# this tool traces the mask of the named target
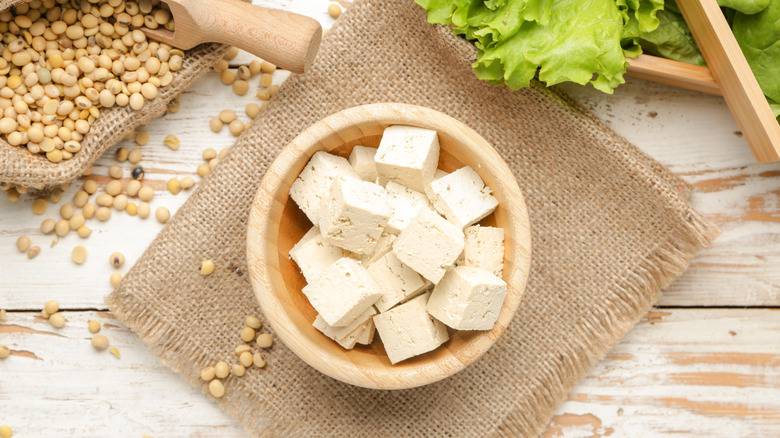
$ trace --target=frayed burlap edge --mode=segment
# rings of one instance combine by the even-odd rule
[[[545,393],[535,393],[533,398],[523,399],[518,407],[506,417],[498,429],[498,436],[514,437],[539,435],[547,428],[559,404],[576,385],[582,376],[616,346],[620,341],[651,309],[664,288],[687,269],[696,253],[709,245],[721,233],[717,227],[708,223],[697,213],[689,211],[689,238],[684,241],[666,241],[659,245],[655,251],[625,275],[624,281],[612,288],[612,307],[604,307],[611,312],[604,318],[598,318],[594,314],[580,326],[589,327],[596,336],[589,339],[587,344],[566,344],[570,352],[557,367],[548,369],[544,382],[540,387],[545,389]]]
[[[216,44],[203,44],[186,52],[182,69],[174,74],[172,83],[160,89],[157,98],[146,102],[141,110],[135,111],[127,107],[116,107],[101,110],[101,115],[84,138],[81,151],[75,154],[73,158],[59,163],[52,163],[43,154],[32,154],[22,147],[12,146],[4,139],[0,139],[0,183],[11,184],[38,191],[45,191],[69,182],[84,174],[105,151],[138,127],[145,124],[164,113],[168,103],[183,91],[195,80],[220,60],[228,50],[227,46]],[[0,11],[5,10],[25,0],[0,0]]]

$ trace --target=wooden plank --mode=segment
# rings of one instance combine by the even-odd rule
[[[780,432],[780,338],[777,310],[686,310],[676,309],[651,312],[570,394],[567,400],[557,411],[550,428],[543,436],[655,436],[663,434],[695,437],[778,436]]]
[[[111,316],[103,312],[65,312],[68,324],[61,330],[53,329],[45,320],[28,313],[9,313],[7,323],[0,325],[0,343],[9,345],[13,355],[0,362],[0,403],[3,407],[0,413],[0,423],[12,426],[16,436],[86,436],[139,437],[146,435],[158,437],[215,436],[230,438],[247,436],[238,422],[226,415],[197,388],[191,386],[169,369],[143,345],[139,338]],[[91,335],[86,327],[89,319],[96,319],[104,325],[101,333],[108,337],[111,347],[119,348],[121,359],[117,359],[107,351],[97,352],[90,344]]]
[[[683,435],[687,436],[780,436],[780,325],[777,311],[758,309],[664,309],[651,312],[569,395],[556,413],[547,437]],[[11,313],[6,325],[0,325],[0,344],[9,344],[14,354],[0,363],[0,424],[11,424],[20,436],[198,436],[245,437],[240,425],[217,408],[215,404],[168,369],[139,340],[120,323],[104,312],[67,312],[68,324],[59,331],[31,313]],[[102,333],[121,351],[121,360],[91,348],[86,324],[92,318],[106,324]],[[46,421],[41,421],[41,412],[46,412]],[[269,372],[273,372],[274,363],[269,363]]]

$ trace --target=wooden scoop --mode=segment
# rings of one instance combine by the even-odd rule
[[[303,73],[308,70],[319,47],[322,34],[321,25],[315,20],[305,16],[285,11],[256,6],[239,0],[164,0],[169,6],[176,25],[175,32],[162,29],[141,28],[147,36],[158,41],[186,50],[205,42],[216,42],[230,45],[244,50],[284,69],[297,73]]]

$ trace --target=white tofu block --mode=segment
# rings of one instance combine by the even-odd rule
[[[376,166],[374,159],[377,149],[375,148],[356,145],[351,152],[348,160],[350,164],[355,171],[363,180],[372,182],[376,181],[378,176]]]
[[[476,225],[465,228],[465,242],[462,265],[467,266],[472,266],[484,269],[501,278],[503,273],[504,247],[505,232],[503,228],[489,227],[485,227]]]
[[[385,232],[383,232],[379,239],[378,239],[373,251],[369,254],[359,255],[359,258],[364,266],[368,266],[392,250],[393,243],[398,235]]]
[[[436,169],[435,173],[434,174],[433,181],[435,181],[445,176],[449,175],[449,173],[444,171],[440,169]]]
[[[446,327],[427,313],[426,308],[430,294],[424,294],[381,314],[374,316],[374,322],[389,359],[394,364],[409,358],[434,350],[449,339]]]
[[[431,183],[426,193],[427,193],[434,208],[451,222],[462,228],[472,225],[484,218],[494,211],[498,204],[497,199],[491,195],[491,189],[485,186],[481,178],[472,168],[467,166],[460,169]]]
[[[345,257],[340,259],[328,267],[302,290],[314,308],[328,325],[339,327],[347,326],[372,306],[381,296],[380,289],[371,275],[358,261]]]
[[[439,282],[448,268],[452,266],[464,249],[464,235],[462,229],[449,222],[428,208],[423,208],[400,234],[393,244],[393,252],[399,260],[413,269],[427,279],[435,284]]]
[[[377,314],[376,309],[372,306],[362,314],[356,318],[353,322],[346,326],[342,327],[336,327],[328,325],[321,315],[318,315],[312,325],[331,339],[339,343],[343,347],[347,349],[353,348],[356,342],[363,336],[363,331],[368,331],[373,324],[372,316]]]
[[[345,336],[340,338],[336,339],[331,338],[341,346],[346,349],[352,349],[356,345],[359,338],[363,336],[363,332],[368,329],[369,322],[365,321],[362,325]],[[323,320],[315,320],[314,326],[322,331],[318,325],[325,324]]]
[[[329,197],[324,203],[320,216],[320,230],[326,242],[358,254],[366,254],[372,252],[387,223],[391,213],[387,200],[387,194],[382,187],[372,183],[354,179],[334,180]]]
[[[319,223],[319,216],[323,200],[329,196],[332,182],[336,179],[350,178],[351,179],[361,179],[345,158],[336,156],[320,150],[314,154],[292,185],[289,192],[291,197],[316,227]]]
[[[312,282],[322,271],[344,256],[344,251],[340,248],[325,242],[320,233],[319,228],[315,226],[311,228],[289,252],[290,257],[295,261],[308,283]]]
[[[380,184],[384,185],[388,181],[393,181],[419,192],[423,192],[431,181],[437,168],[439,156],[439,143],[436,131],[414,127],[397,125],[386,128],[377,151],[375,158]]]
[[[366,345],[370,345],[373,341],[376,329],[372,318],[371,317],[367,323],[366,329],[365,327],[362,333],[358,336],[357,341],[358,344]]]
[[[460,266],[450,270],[434,288],[428,301],[427,310],[431,315],[451,328],[458,330],[488,330],[492,329],[498,317],[507,293],[507,284],[501,279],[486,270],[470,266]]]
[[[430,206],[428,198],[425,194],[405,187],[390,180],[385,187],[388,195],[388,201],[391,211],[391,215],[386,226],[386,231],[394,233],[400,233],[419,212],[422,209]]]
[[[367,269],[379,286],[382,295],[378,301],[374,304],[380,312],[385,312],[397,304],[423,291],[427,283],[421,276],[410,267],[402,263],[393,252],[389,252],[367,267]]]

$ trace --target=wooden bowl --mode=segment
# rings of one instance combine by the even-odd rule
[[[401,104],[387,103],[354,107],[332,115],[308,128],[289,144],[269,167],[253,202],[248,225],[247,254],[252,286],[268,322],[282,341],[305,362],[329,376],[357,386],[381,389],[398,389],[415,387],[435,382],[458,372],[479,358],[502,334],[518,308],[528,277],[531,252],[530,225],[524,200],[513,174],[494,149],[477,133],[451,117],[431,109]],[[508,293],[496,324],[491,331],[450,331],[450,339],[434,351],[391,365],[377,334],[371,346],[357,346],[352,350],[346,350],[311,326],[317,314],[301,291],[306,283],[296,264],[289,258],[288,251],[313,226],[288,195],[291,185],[315,152],[324,150],[347,158],[354,144],[377,147],[384,128],[399,124],[437,130],[441,149],[439,168],[450,172],[468,164],[479,174],[499,201],[497,210],[480,224],[502,227],[506,233],[503,278],[508,284]]]

